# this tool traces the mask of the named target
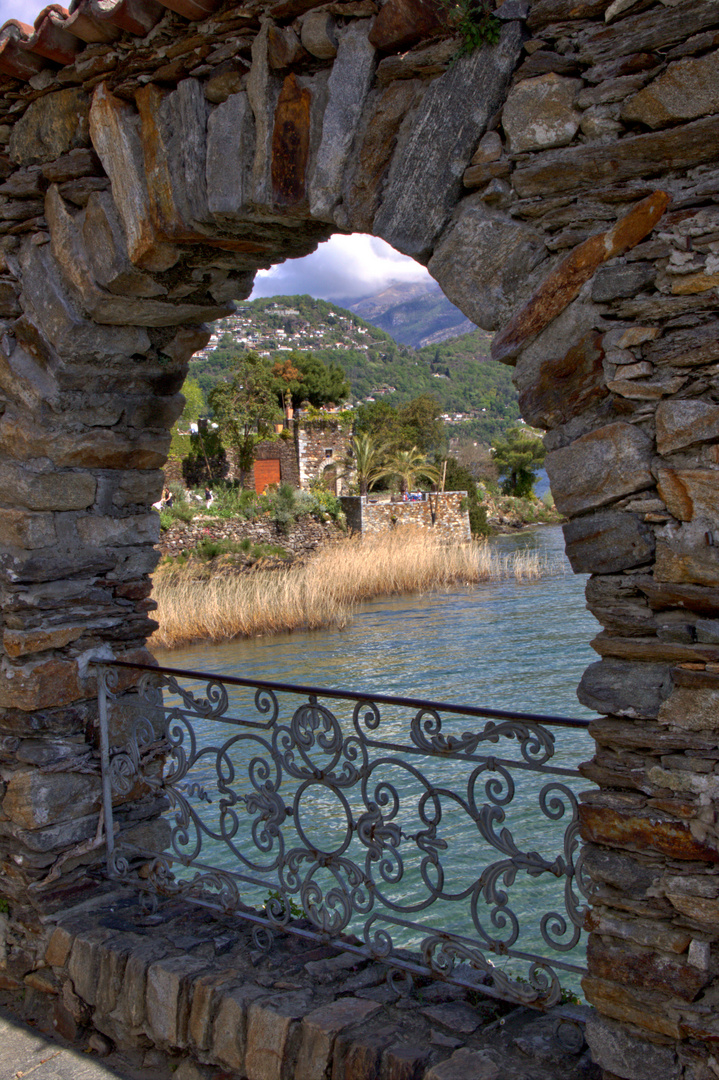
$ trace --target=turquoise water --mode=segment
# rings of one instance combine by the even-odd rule
[[[523,932],[513,948],[582,964],[581,946],[570,955],[550,951],[539,932],[543,912],[563,912],[563,879],[547,873],[532,876],[523,868],[504,877],[516,852],[538,852],[548,865],[561,856],[565,818],[555,822],[551,800],[542,806],[539,792],[546,783],[565,784],[575,793],[589,786],[581,779],[513,768],[510,781],[499,767],[472,775],[478,761],[411,754],[410,724],[413,711],[383,706],[380,727],[367,735],[410,750],[370,749],[374,766],[363,797],[361,785],[329,785],[301,776],[302,750],[294,742],[280,788],[286,805],[293,807],[301,827],[298,833],[285,822],[280,830],[288,848],[312,846],[349,860],[339,868],[313,867],[301,857],[291,887],[309,875],[322,895],[328,917],[340,910],[329,893],[339,878],[346,885],[352,862],[374,878],[379,893],[394,907],[391,921],[381,920],[375,928],[390,932],[396,945],[417,946],[429,926],[450,931],[488,950],[484,936],[506,942],[516,915]],[[584,607],[583,582],[564,565],[561,529],[541,527],[518,535],[497,537],[491,543],[501,554],[528,547],[545,555],[556,571],[538,581],[519,583],[513,580],[430,595],[382,599],[362,607],[343,631],[301,632],[158,653],[160,664],[228,675],[430,699],[466,705],[579,717],[591,716],[576,702],[575,689],[584,668],[596,658],[588,644],[598,626]],[[254,819],[242,799],[259,792],[267,779],[276,787],[277,773],[271,759],[270,734],[201,721],[197,730],[217,748],[224,739],[236,740],[219,762],[227,791],[217,790],[216,751],[200,760],[188,779],[205,784],[211,803],[189,800],[212,832],[228,834],[227,817],[221,829],[217,809],[228,791],[239,797],[229,845],[205,838],[201,860],[245,875],[241,896],[247,903],[262,905],[277,877],[272,866],[280,843],[276,835],[254,834],[265,850],[243,867]],[[380,805],[386,826],[400,825],[401,837],[385,830],[381,857],[373,860],[349,827],[374,805]],[[584,732],[555,728],[556,753],[551,762],[563,772],[591,756],[590,738]],[[496,887],[510,898],[491,919],[493,908],[477,890],[479,874],[489,864],[501,868]],[[468,802],[487,803],[485,784],[494,780],[495,822],[485,821],[496,840],[490,844],[467,811]],[[336,763],[315,744],[307,753],[307,763],[336,775],[360,762],[341,755]],[[516,741],[504,739],[494,744],[480,743],[475,753],[523,763]],[[261,721],[248,691],[231,692],[231,715]],[[446,716],[442,732],[481,731],[484,720]],[[352,734],[352,705],[329,701],[344,738]],[[278,725],[288,724],[299,699],[283,699]],[[495,963],[517,969],[518,962],[494,956]],[[425,911],[425,904],[434,889],[443,895]],[[510,783],[516,784],[515,796],[502,807]],[[426,798],[429,784],[442,790],[439,796]],[[350,927],[358,933],[361,923],[355,915]],[[192,851],[193,830],[184,851]],[[568,943],[570,931],[556,936]]]

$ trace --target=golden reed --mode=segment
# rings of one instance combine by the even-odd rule
[[[158,601],[157,619],[160,625],[149,646],[172,649],[196,640],[218,641],[240,636],[264,635],[297,629],[341,628],[348,623],[356,606],[379,596],[434,591],[450,587],[512,578],[521,582],[564,571],[561,559],[550,560],[534,551],[521,551],[502,556],[484,542],[448,545],[420,530],[400,529],[372,538],[352,538],[322,549],[309,562],[284,569],[238,574],[219,574],[210,580],[193,578],[191,567],[159,569],[154,578],[154,598]]]

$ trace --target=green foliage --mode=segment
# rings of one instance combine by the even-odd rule
[[[346,400],[350,393],[350,385],[341,366],[332,360],[326,362],[312,353],[295,350],[287,354],[285,361],[275,363],[273,370],[278,401],[282,404],[288,393],[295,408],[305,401],[316,408],[331,404],[338,404]]]
[[[352,439],[344,465],[347,472],[354,471],[356,475],[360,495],[365,495],[386,473],[384,462],[386,454],[386,446],[377,442],[373,436],[366,432],[355,435]]]
[[[467,55],[484,45],[495,45],[499,40],[501,32],[501,21],[493,14],[491,0],[445,0],[445,6],[452,7],[456,23],[456,27],[462,39],[459,55]]]
[[[357,418],[355,428],[357,435],[367,434],[378,444],[384,445],[389,452],[407,450],[415,447],[421,454],[439,456],[447,445],[444,423],[441,418],[441,407],[437,399],[428,394],[423,394],[398,407],[385,399],[361,405],[356,412]]]
[[[300,917],[304,916],[303,908],[296,903],[293,899],[287,898],[289,905],[290,914],[295,917]],[[284,904],[282,897],[279,890],[269,890],[266,904],[272,900],[277,900]]]
[[[0,896],[0,914],[9,914],[9,902],[6,897]]]
[[[208,427],[190,436],[189,450],[182,458],[182,471],[185,482],[190,486],[195,486],[209,484],[214,485],[228,475],[229,464],[219,431]]]
[[[472,418],[453,427],[453,434],[461,433],[489,443],[519,418],[516,390],[511,382],[511,368],[487,358],[492,335],[480,330],[418,350],[394,341],[388,333],[336,305],[307,296],[287,296],[260,299],[241,305],[237,313],[253,318],[253,329],[265,335],[280,327],[288,331],[298,322],[306,328],[313,357],[329,366],[340,360],[350,386],[352,398],[356,403],[369,396],[401,406],[422,394],[430,394],[439,404],[441,413],[473,413]],[[212,353],[191,363],[192,374],[206,395],[219,380],[229,378],[237,357],[245,353],[249,346],[235,341],[230,333],[226,333]],[[270,309],[277,301],[299,310],[299,316],[279,316]],[[271,368],[276,361],[283,365],[290,353],[277,351],[267,361]],[[331,319],[329,311],[335,311],[338,317]],[[319,344],[316,332],[324,333]],[[436,373],[449,377],[435,378]]]
[[[256,353],[245,353],[235,359],[231,380],[218,383],[210,392],[209,401],[215,415],[223,441],[235,451],[242,480],[253,464],[255,448],[258,442],[270,437],[272,424],[282,419],[282,413],[278,405],[274,377],[270,368]]]
[[[505,477],[502,487],[503,494],[526,498],[531,495],[537,476],[536,466],[540,465],[544,459],[546,451],[540,438],[515,426],[507,431],[505,438],[495,440],[492,447],[494,460],[500,474]]]
[[[428,462],[426,456],[415,446],[406,450],[394,450],[388,456],[386,463],[386,471],[398,478],[401,492],[406,492],[414,490],[418,480],[423,479],[435,484],[438,478],[438,471],[436,467]]]

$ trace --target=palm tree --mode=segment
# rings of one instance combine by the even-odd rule
[[[387,473],[384,463],[387,448],[376,443],[371,435],[365,433],[354,436],[350,444],[349,451],[345,464],[346,470],[355,472],[359,484],[361,496],[365,496],[378,480]]]
[[[415,446],[408,450],[395,450],[386,465],[385,473],[390,473],[397,476],[400,481],[400,490],[403,494],[412,490],[418,477],[424,478],[436,483],[439,477],[439,470],[433,465],[428,462],[426,456]]]

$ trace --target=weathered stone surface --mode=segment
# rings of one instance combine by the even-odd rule
[[[644,637],[634,636],[625,638],[602,632],[592,640],[591,645],[600,656],[621,659],[671,663],[692,662],[719,662],[719,649],[709,644],[695,643],[689,640],[674,640],[666,638],[667,631],[663,629],[661,637]]]
[[[675,518],[685,521],[692,521],[695,517],[704,518],[713,521],[719,516],[719,471],[705,469],[660,469],[657,473],[657,485],[659,494],[666,504],[669,511]]]
[[[498,1080],[500,1073],[500,1068],[487,1054],[466,1048],[460,1048],[446,1060],[433,1066],[426,1074],[426,1080]]]
[[[95,545],[130,545],[148,543],[156,543],[159,537],[159,519],[157,514],[151,512],[144,514],[139,514],[124,518],[117,518],[93,515],[80,518],[76,523],[77,534],[83,543]]]
[[[404,253],[425,261],[458,200],[462,187],[462,175],[489,119],[500,105],[521,47],[521,33],[518,23],[504,25],[499,43],[491,49],[476,50],[472,55],[460,58],[447,72],[432,82],[417,108],[409,113],[403,124],[389,173],[383,200],[374,223],[375,233]]]
[[[84,631],[84,626],[76,626],[54,627],[50,629],[39,629],[26,631],[6,629],[3,632],[3,645],[7,654],[11,657],[16,658],[23,655],[45,651],[51,649],[60,648],[81,636]]]
[[[294,1080],[324,1080],[329,1063],[334,1037],[341,1031],[360,1024],[382,1007],[378,1003],[353,997],[343,997],[319,1008],[306,1015],[302,1021],[298,1055],[293,1074]]]
[[[686,58],[672,64],[657,78],[626,102],[622,111],[622,120],[643,123],[653,129],[664,127],[679,120],[689,120],[719,112],[719,56],[715,51],[698,58]]]
[[[383,90],[374,90],[368,96],[359,126],[356,148],[348,164],[342,207],[338,209],[346,219],[346,225],[354,231],[371,232],[375,215],[380,203],[382,186],[394,149],[399,128],[409,109],[417,102],[424,88],[417,80],[402,80],[392,83]]]
[[[638,177],[649,178],[671,169],[690,168],[712,160],[714,156],[712,148],[719,132],[719,118],[709,117],[665,131],[625,137],[607,144],[590,143],[542,153],[526,165],[520,165],[513,174],[514,187],[521,198],[577,191],[600,184],[615,184]]]
[[[654,480],[649,467],[653,445],[648,436],[634,425],[619,422],[598,429],[579,438],[568,447],[556,450],[547,455],[545,463],[556,504],[561,513],[571,515],[590,509],[606,505],[624,495],[653,486]]]
[[[157,1043],[164,1046],[181,1048],[186,1045],[187,1005],[188,981],[202,970],[203,963],[190,957],[181,956],[159,960],[148,968],[146,982],[146,1000],[145,1004],[147,1023]]]
[[[53,515],[46,513],[36,513],[24,510],[0,509],[0,544],[14,546],[28,549],[41,548],[53,543],[57,540]]]
[[[297,33],[290,27],[281,28],[270,24],[268,35],[268,64],[274,70],[283,70],[306,58],[307,54],[303,48]]]
[[[69,88],[48,94],[31,103],[23,115],[13,126],[9,147],[10,157],[18,166],[50,161],[78,147],[88,146],[88,132],[89,100],[82,88]]]
[[[110,193],[104,191],[91,194],[86,203],[86,210],[82,218],[82,235],[90,269],[97,284],[111,292],[121,296],[142,297],[152,297],[166,294],[168,290],[147,274],[141,272],[134,267],[130,259],[124,230]]]
[[[251,179],[255,146],[254,120],[247,92],[234,94],[210,113],[207,128],[207,151],[206,172],[209,211],[220,218],[239,214],[251,194]]]
[[[308,1009],[308,999],[300,993],[289,993],[274,997],[266,1002],[258,1001],[250,1003],[247,1022],[247,1042],[245,1060],[245,1069],[248,1080],[286,1080],[293,1063],[295,1049],[293,1036],[298,1028],[297,1022]]]
[[[713,533],[707,531],[707,521],[696,520],[676,526],[667,526],[657,538],[655,567],[654,574],[655,580],[662,582],[694,583],[700,585],[719,586],[719,548],[712,544]]]
[[[712,688],[691,688],[676,686],[662,704],[657,717],[659,723],[670,725],[689,731],[712,731],[719,730],[719,690]]]
[[[550,72],[535,78],[525,79],[513,87],[502,110],[502,126],[509,141],[509,151],[516,153],[566,145],[571,142],[579,127],[581,112],[574,107],[574,101],[582,85],[581,80],[571,79]]]
[[[221,992],[235,978],[235,974],[231,969],[219,972],[213,971],[208,974],[202,975],[193,980],[191,1000],[187,1029],[189,1044],[197,1050],[204,1051],[209,1050],[213,1036],[213,1021],[219,1013],[218,1000],[221,1008],[224,1001]],[[226,1029],[223,1022],[217,1032],[228,1030],[237,1036],[242,1036],[243,1018],[240,1014],[239,1022],[232,1024]]]
[[[621,940],[592,933],[588,938],[587,957],[590,974],[600,978],[616,980],[620,983],[647,989],[659,990],[687,1001],[693,1001],[702,988],[709,982],[711,977],[708,973],[682,961],[673,955]]]
[[[136,98],[141,120],[140,130],[148,189],[151,215],[158,231],[167,239],[177,240],[194,238],[209,216],[205,175],[208,106],[200,81],[189,78],[180,82],[176,91],[165,95],[152,82],[137,92]]]
[[[656,1080],[660,1076],[665,1080],[680,1080],[682,1073],[673,1047],[638,1039],[634,1032],[629,1032],[620,1024],[594,1015],[586,1024],[585,1036],[592,1052],[593,1060],[603,1068],[630,1080]]]
[[[317,153],[314,171],[309,187],[309,202],[313,217],[332,222],[334,209],[341,198],[344,174],[352,145],[372,79],[375,66],[375,51],[367,38],[372,24],[369,20],[358,20],[350,24],[339,36],[338,52],[327,85],[327,103],[324,111],[321,140]]]
[[[581,834],[584,840],[603,845],[642,852],[652,852],[679,860],[695,860],[714,864],[719,862],[719,854],[714,846],[695,840],[688,825],[678,821],[659,811],[633,812],[629,809],[620,810],[584,802],[579,807]]]
[[[678,399],[660,402],[656,414],[656,429],[657,449],[660,454],[666,454],[701,442],[719,439],[719,406],[709,401],[698,399]]]
[[[213,1027],[212,1044],[212,1057],[229,1068],[242,1072],[245,1067],[246,1033],[247,1026],[246,1017],[249,1004],[266,995],[267,991],[254,984],[247,984],[222,995],[221,1001]]]
[[[648,344],[643,351],[644,358],[657,365],[669,364],[673,367],[690,368],[701,366],[719,360],[719,326],[715,320],[694,327],[666,332],[657,340]]]
[[[44,774],[37,771],[23,771],[13,773],[2,803],[3,811],[12,822],[26,829],[40,828],[99,810],[101,795],[100,776],[56,772]]]
[[[373,27],[370,40],[373,46],[383,52],[401,52],[434,33],[443,26],[443,10],[437,0],[388,0],[382,7]]]
[[[524,345],[530,341],[546,326],[578,295],[582,285],[589,280],[602,263],[631,249],[649,234],[661,217],[670,201],[666,193],[658,191],[636,205],[609,230],[591,237],[572,252],[545,280],[525,306],[492,342],[492,357],[509,363]]]
[[[634,514],[618,511],[602,511],[576,519],[563,526],[567,555],[575,573],[613,573],[649,562],[655,548],[654,533]]]
[[[376,74],[377,82],[382,86],[390,85],[396,80],[434,77],[442,74],[459,50],[460,40],[457,36],[442,39],[427,46],[418,48],[396,56],[387,56],[380,61]]]
[[[683,1033],[678,1020],[676,1012],[673,1008],[670,1016],[666,1007],[666,995],[656,991],[639,991],[634,987],[626,988],[613,981],[595,978],[588,975],[582,978],[582,986],[587,1001],[594,1006],[602,1018],[610,1018],[634,1025],[646,1032],[677,1039],[681,1038]]]
[[[151,215],[140,129],[140,119],[130,105],[111,94],[102,83],[94,92],[90,113],[90,133],[93,145],[111,181],[113,198],[124,225],[130,258],[134,264],[150,270],[162,270],[174,265],[180,254],[179,250],[163,242],[157,235]]]
[[[292,205],[302,202],[306,195],[307,173],[310,149],[310,136],[312,93],[306,86],[300,86],[294,73],[290,73],[285,79],[278,99],[272,143],[272,180],[273,200],[280,205]]]
[[[518,296],[525,292],[527,275],[546,258],[546,249],[541,238],[535,230],[501,212],[488,209],[478,195],[462,200],[453,220],[443,234],[428,264],[429,271],[438,282],[446,296],[462,310],[472,321],[486,329],[497,329],[516,304]]]
[[[312,55],[321,59],[333,59],[337,54],[337,27],[333,19],[325,9],[310,11],[302,20],[301,35],[301,42],[305,49]]]
[[[70,931],[61,926],[57,926],[53,931],[52,935],[48,944],[44,959],[49,966],[55,966],[62,967],[66,962],[70,953],[74,938]]]
[[[45,438],[36,426],[7,411],[0,421],[0,438],[11,440],[5,444],[7,455],[19,461],[46,457],[60,467],[77,468],[134,469],[156,469],[164,466],[170,441],[170,432],[150,432],[128,433],[111,429],[97,428],[75,435],[69,432],[48,432]]]
[[[548,359],[540,364],[533,377],[525,380],[520,390],[519,401],[521,414],[531,424],[546,428],[552,428],[565,423],[608,395],[604,380],[603,364],[604,352],[601,334],[591,331],[585,335],[562,356],[557,359]]]
[[[68,972],[76,995],[90,1006],[95,1004],[98,984],[103,942],[112,936],[112,930],[92,929],[79,934],[74,940],[68,964]]]
[[[283,81],[270,70],[268,58],[268,43],[269,25],[265,23],[254,40],[252,46],[252,63],[247,84],[247,93],[255,124],[255,152],[252,170],[252,201],[259,205],[271,204],[271,181],[272,139],[276,106]]]
[[[49,245],[37,246],[28,243],[21,251],[20,261],[23,271],[23,297],[25,314],[43,338],[47,340],[61,356],[71,356],[76,359],[133,355],[146,352],[150,344],[146,331],[136,326],[118,327],[99,326],[83,317],[69,294]]]
[[[158,300],[117,296],[98,287],[91,270],[91,262],[82,231],[84,216],[82,212],[75,218],[69,213],[56,186],[51,186],[46,197],[45,208],[51,235],[52,252],[69,286],[74,292],[78,304],[97,324],[122,325],[170,326],[193,321],[199,322],[229,314],[232,307],[180,303],[174,304]]]
[[[478,1028],[481,1022],[481,1015],[470,1006],[463,1003],[450,1002],[438,1004],[422,1010],[422,1014],[434,1024],[439,1024],[458,1034],[465,1035],[470,1035]]]
[[[638,718],[654,719],[658,716],[661,705],[671,691],[670,669],[666,664],[639,663],[616,659],[607,659],[592,664],[585,670],[577,691],[577,696],[583,705],[599,713]]]
[[[598,303],[603,303],[616,298],[634,296],[647,286],[653,283],[657,271],[653,263],[647,262],[633,262],[625,264],[620,263],[598,268],[592,283],[592,299]]]

